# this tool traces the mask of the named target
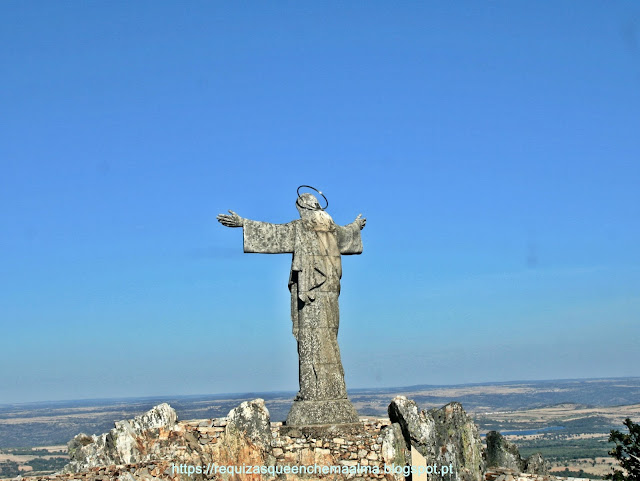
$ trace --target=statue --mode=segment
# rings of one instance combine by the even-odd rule
[[[286,424],[292,426],[349,423],[358,422],[358,415],[347,396],[343,369],[337,339],[339,323],[339,306],[340,280],[342,275],[341,255],[361,254],[362,250],[361,232],[367,221],[359,214],[352,223],[339,227],[325,210],[329,203],[321,192],[311,186],[300,186],[296,206],[301,218],[285,224],[275,224],[245,219],[229,209],[230,215],[221,214],[216,217],[223,226],[243,228],[244,252],[269,254],[292,253],[293,257],[288,285],[291,295],[291,316],[293,324],[293,334],[298,343],[300,389],[287,418]],[[313,189],[324,198],[326,205],[322,208],[314,194],[299,192],[302,187]]]

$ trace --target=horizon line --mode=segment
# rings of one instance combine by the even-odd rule
[[[178,398],[219,397],[225,396],[236,397],[245,397],[249,395],[270,394],[295,395],[295,390],[277,390],[273,391],[256,391],[186,394],[170,394],[116,397],[104,397],[34,401],[0,403],[0,408],[15,406],[80,402],[101,402],[108,401],[117,402],[137,400],[156,400],[170,398]],[[421,388],[448,388],[493,385],[501,385],[525,383],[561,382],[584,381],[592,381],[634,379],[640,380],[640,376],[617,376],[615,377],[573,378],[547,379],[527,379],[504,381],[491,381],[449,384],[418,384],[403,386],[363,387],[347,389],[347,393],[362,391],[407,390]]]

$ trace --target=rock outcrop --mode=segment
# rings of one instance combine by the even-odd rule
[[[276,460],[272,453],[272,433],[269,413],[262,398],[244,402],[230,411],[226,419],[226,426],[218,442],[212,445],[210,450],[200,449],[200,464],[206,464],[215,462],[220,465],[239,465],[268,467],[275,465]],[[222,479],[234,479],[232,475],[221,474]],[[253,476],[247,479],[262,479],[258,476]]]
[[[549,470],[549,463],[544,459],[540,453],[536,453],[525,459],[522,458],[516,445],[510,442],[499,433],[495,431],[489,431],[486,436],[486,442],[487,446],[486,453],[486,463],[488,467],[497,467],[510,469],[519,472],[542,475],[548,474]]]
[[[523,472],[525,467],[524,461],[521,457],[517,446],[507,440],[497,431],[489,431],[486,435],[486,442],[487,446],[486,455],[486,462],[488,467],[499,467],[511,469],[517,472]]]
[[[451,476],[460,481],[482,481],[485,467],[482,449],[482,444],[475,424],[459,403],[450,403],[440,409],[436,409],[426,412],[419,409],[415,402],[403,396],[398,396],[392,400],[388,409],[390,420],[400,426],[408,449],[416,449],[424,458],[427,464],[450,465],[454,468]],[[429,479],[449,479],[449,475],[439,475],[433,474]]]
[[[477,481],[483,479],[485,468],[482,442],[476,425],[471,417],[467,415],[460,403],[452,402],[439,409],[429,411],[435,422],[436,430],[437,461],[441,465],[453,465],[454,473],[457,473],[457,479],[464,481]]]
[[[163,403],[153,408],[147,412],[130,420],[118,421],[112,430],[99,436],[91,436],[81,433],[74,437],[68,444],[68,449],[71,462],[64,468],[62,472],[72,473],[86,470],[93,467],[136,463],[153,454],[154,438],[157,438],[160,430],[168,431],[175,425],[177,418],[176,411],[167,404]]]
[[[418,409],[417,404],[412,400],[407,399],[405,396],[396,396],[389,405],[388,410],[389,418],[392,423],[397,423],[401,428],[408,449],[415,448],[427,459],[435,458],[436,432],[435,422],[432,416],[424,411]]]

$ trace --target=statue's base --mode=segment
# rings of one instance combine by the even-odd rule
[[[294,438],[305,437],[310,438],[321,439],[328,435],[335,437],[339,437],[345,435],[352,435],[364,433],[365,430],[363,421],[356,423],[332,424],[321,424],[301,426],[292,426],[284,425],[279,428],[280,435],[288,436]]]
[[[331,399],[329,400],[307,401],[294,401],[291,409],[287,417],[286,426],[332,425],[359,423],[358,415],[354,407],[348,399]]]

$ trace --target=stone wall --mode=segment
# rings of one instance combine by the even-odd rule
[[[267,449],[264,456],[259,457],[265,466],[309,466],[313,465],[328,466],[378,466],[381,471],[385,463],[400,460],[405,462],[409,459],[397,458],[396,452],[388,443],[389,436],[384,434],[391,424],[389,420],[361,418],[363,429],[354,429],[352,425],[345,429],[335,425],[330,428],[288,428],[280,422],[269,423],[272,437],[270,444],[270,457]],[[178,429],[183,429],[191,443],[191,451],[204,453],[218,451],[213,447],[221,447],[227,449],[231,446],[237,446],[247,440],[230,436],[225,429],[228,425],[228,418],[200,421],[188,421],[180,423]],[[218,458],[218,465],[227,462],[231,465],[249,464],[241,449],[237,449],[226,459]],[[379,479],[385,476],[364,476],[365,479]],[[254,449],[259,446],[247,446]],[[334,479],[329,476],[325,479]]]
[[[303,465],[326,465],[361,466],[376,465],[381,468],[385,458],[382,447],[384,442],[383,432],[391,423],[387,420],[361,418],[363,428],[340,429],[336,427],[332,430],[305,428],[288,428],[279,423],[272,423],[273,440],[271,444],[273,448],[272,452],[276,459],[276,464]],[[393,455],[386,454],[387,460],[394,461]]]

